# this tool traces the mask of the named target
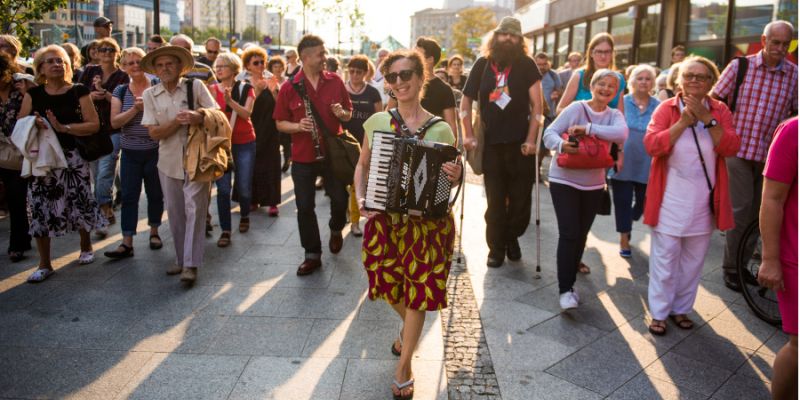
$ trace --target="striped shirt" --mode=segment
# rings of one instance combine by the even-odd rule
[[[763,52],[759,51],[756,55],[748,56],[748,68],[739,90],[736,111],[733,115],[735,128],[741,139],[740,149],[736,156],[746,160],[764,162],[772,140],[772,135],[779,123],[797,111],[798,93],[798,67],[785,59],[776,67],[768,67],[763,59]],[[739,63],[738,59],[733,59],[723,72],[712,92],[719,98],[732,98]]]
[[[157,149],[159,146],[158,142],[151,139],[147,128],[141,125],[143,114],[142,110],[137,115],[121,128],[121,137],[120,148],[128,150],[148,150]],[[125,112],[134,107],[135,99],[127,84],[117,86],[112,95],[122,102],[122,107],[121,112]]]

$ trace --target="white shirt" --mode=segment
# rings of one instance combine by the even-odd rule
[[[682,134],[675,143],[667,163],[668,167],[666,187],[659,216],[659,224],[653,229],[659,232],[674,236],[683,237],[705,235],[712,233],[714,229],[714,218],[709,204],[710,192],[690,126]],[[716,155],[712,139],[708,130],[699,123],[694,128],[701,148],[712,187],[715,187],[716,169]],[[684,108],[679,104],[679,110]]]

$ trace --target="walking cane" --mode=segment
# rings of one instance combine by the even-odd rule
[[[539,163],[541,142],[543,134],[544,116],[542,115],[537,115],[536,117],[539,122],[538,132],[536,141],[535,170],[535,185],[534,189],[535,197],[535,219],[536,241],[536,272],[533,279],[541,279],[540,254],[541,256],[541,233],[540,202],[539,184],[540,182],[540,168]]]
[[[457,138],[457,146],[463,156],[462,161],[462,169],[461,184],[462,188],[460,208],[460,217],[458,237],[458,245],[459,243],[457,263],[461,265],[463,256],[463,244],[462,242],[464,225],[464,210],[466,191],[465,180],[467,163],[466,162],[466,152],[463,141],[462,134],[463,134],[460,121],[458,121],[457,126],[458,131]]]

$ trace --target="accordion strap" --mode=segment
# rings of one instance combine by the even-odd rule
[[[434,116],[429,119],[414,133],[410,132],[405,122],[399,112],[397,108],[393,108],[388,110],[392,118],[397,122],[400,132],[396,132],[408,136],[415,136],[419,139],[424,139],[426,132],[435,124],[444,121],[444,119],[438,116]]]

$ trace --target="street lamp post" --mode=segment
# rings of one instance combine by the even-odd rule
[[[153,35],[160,34],[161,30],[160,23],[160,0],[153,0],[153,10],[154,14],[153,19]]]

